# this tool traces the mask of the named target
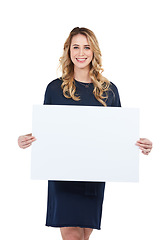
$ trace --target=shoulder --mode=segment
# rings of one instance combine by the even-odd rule
[[[62,81],[60,78],[56,78],[58,79],[53,80],[47,85],[46,90],[46,94],[53,94],[53,92],[61,91],[61,87]]]
[[[47,86],[45,93],[44,104],[52,104],[54,101],[54,99],[58,98],[60,94],[61,95],[62,94],[61,83],[62,85],[62,80],[59,78],[56,79],[50,82]]]
[[[117,86],[112,82],[110,82],[108,93],[108,100],[111,106],[118,107],[122,106],[121,105],[120,98]]]
[[[112,82],[110,82],[109,89],[110,89],[115,92],[119,91],[118,90],[117,86]]]
[[[119,94],[117,86],[112,82],[110,82],[109,88],[109,92],[113,94],[115,96],[113,97],[119,96]]]
[[[58,78],[53,80],[47,85],[47,89],[51,89],[61,86],[62,82],[61,78]]]

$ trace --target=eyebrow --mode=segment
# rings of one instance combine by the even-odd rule
[[[80,46],[78,44],[74,44],[71,46]],[[83,45],[86,46],[91,46],[87,44],[88,45]]]

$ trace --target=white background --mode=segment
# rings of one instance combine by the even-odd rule
[[[76,26],[89,28],[94,31],[99,41],[103,57],[104,76],[117,85],[123,107],[139,107],[141,111],[141,118],[140,129],[142,137],[147,137],[153,141],[154,147],[152,153],[148,156],[140,156],[140,183],[107,183],[103,208],[102,225],[102,231],[94,231],[91,239],[129,240],[136,239],[160,239],[159,225],[160,219],[160,196],[159,191],[160,176],[159,171],[160,165],[159,142],[160,130],[159,125],[160,119],[159,115],[160,45],[159,25],[160,19],[160,9],[158,0],[137,0],[131,1],[127,0],[91,1],[76,1],[70,0],[66,1],[36,0],[20,1],[2,0],[0,4],[0,84],[1,121],[0,128],[1,137],[0,166],[0,189],[1,193],[0,204],[0,237],[7,240],[12,238],[21,239],[60,239],[59,229],[45,227],[45,223],[47,200],[47,181],[30,181],[30,149],[24,150],[18,148],[17,139],[20,134],[31,133],[32,105],[43,103],[45,89],[48,83],[57,77],[58,60],[62,53],[63,45],[70,31]]]

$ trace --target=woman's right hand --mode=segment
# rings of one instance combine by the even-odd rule
[[[33,135],[32,137],[32,132],[31,134],[23,135],[24,136],[19,136],[18,140],[18,144],[20,148],[24,149],[32,145],[32,141],[33,143],[36,139]]]

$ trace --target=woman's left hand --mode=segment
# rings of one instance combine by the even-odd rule
[[[137,147],[138,145],[140,150],[141,149],[143,154],[146,155],[147,155],[151,152],[152,148],[152,142],[149,140],[145,138],[140,138],[136,143]]]

